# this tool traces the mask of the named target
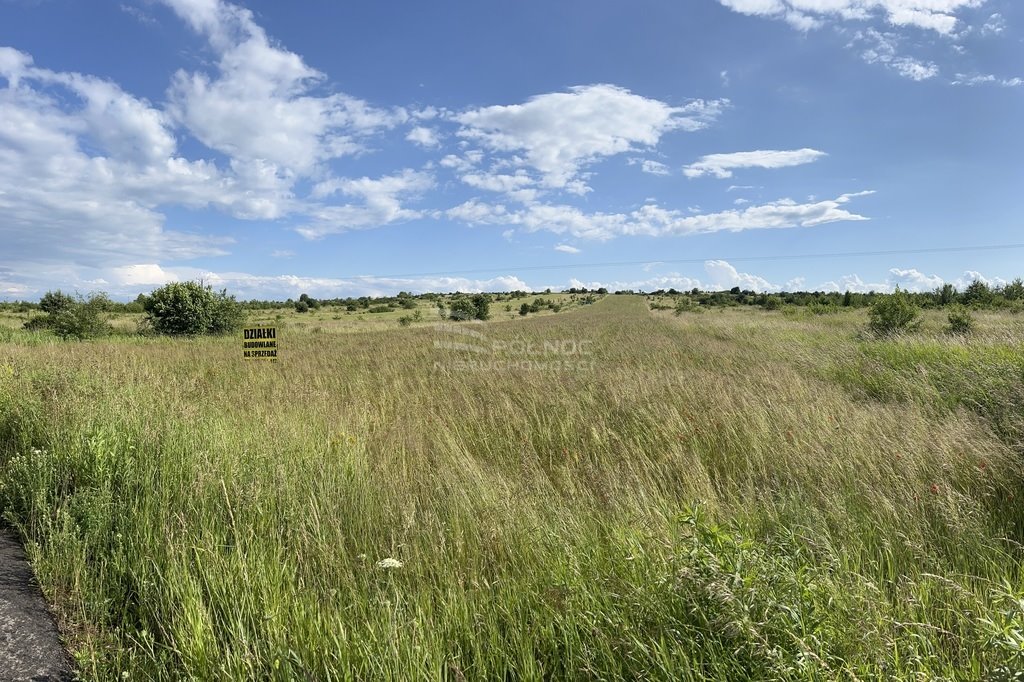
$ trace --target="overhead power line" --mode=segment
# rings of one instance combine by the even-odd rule
[[[418,277],[443,276],[513,272],[634,266],[657,264],[698,264],[714,260],[733,262],[773,261],[845,258],[961,252],[1024,249],[1024,243],[1010,243],[1012,244],[968,245],[946,247],[840,252],[766,255],[756,256],[724,256],[678,259],[651,259],[636,261],[615,261],[584,263],[572,263],[541,265],[517,265],[474,269],[377,275],[354,275],[345,279],[392,279]]]

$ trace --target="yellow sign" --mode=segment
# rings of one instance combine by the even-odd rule
[[[243,329],[243,359],[256,359],[276,361],[278,357],[278,351],[276,331],[276,327],[256,327]]]

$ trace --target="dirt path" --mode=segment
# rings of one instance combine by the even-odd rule
[[[58,631],[34,578],[32,571],[19,544],[5,532],[0,529],[0,681],[72,681],[70,661],[59,639]]]

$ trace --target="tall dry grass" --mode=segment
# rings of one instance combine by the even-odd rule
[[[193,679],[976,679],[1024,670],[1021,545],[1024,516],[1017,495],[1024,469],[1009,401],[1024,382],[1019,344],[996,335],[968,343],[935,339],[932,368],[913,359],[914,340],[867,341],[856,335],[864,320],[851,314],[802,319],[749,311],[680,316],[651,314],[640,297],[615,296],[572,313],[475,326],[485,341],[422,327],[350,335],[283,330],[281,363],[244,365],[235,339],[125,340],[77,344],[6,344],[0,348],[0,508],[28,543],[41,582],[60,612],[85,678]],[[975,374],[1005,389],[988,410],[970,398]],[[955,401],[948,395],[963,353],[977,360]],[[452,339],[508,349],[491,355],[434,346]],[[544,354],[544,341],[582,344],[584,354]],[[934,383],[936,361],[950,379]]]

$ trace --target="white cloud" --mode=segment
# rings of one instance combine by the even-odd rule
[[[759,276],[740,272],[728,262],[723,260],[712,260],[705,262],[705,270],[714,289],[723,290],[739,286],[742,290],[751,290],[759,292],[778,291],[780,287]]]
[[[675,273],[670,273],[642,279],[620,280],[584,281],[574,278],[569,281],[569,287],[595,289],[604,287],[611,291],[623,290],[648,291],[675,289],[679,291],[688,291],[694,288],[707,291],[712,290],[726,290],[738,286],[742,289],[760,292],[772,292],[782,290],[779,286],[757,275],[738,271],[734,266],[724,260],[709,260],[704,263],[704,269],[709,279],[703,280]]]
[[[869,27],[864,31],[857,31],[848,47],[864,46],[860,57],[869,64],[881,64],[906,78],[916,81],[922,81],[938,76],[939,68],[934,62],[918,60],[898,53],[900,38],[894,33],[883,33]]]
[[[118,267],[111,269],[112,281],[117,284],[128,286],[138,286],[142,285],[153,286],[161,286],[170,282],[177,281],[178,277],[172,272],[165,270],[158,264],[152,263],[150,264],[140,264]]]
[[[263,29],[254,22],[251,11],[219,0],[162,0],[206,39],[219,57],[215,74],[176,72],[169,93],[171,114],[205,145],[242,161],[260,161],[277,166],[282,174],[308,175],[323,161],[363,150],[362,136],[404,122],[409,116],[402,110],[380,110],[343,93],[317,94],[325,75],[306,64],[299,55],[272,44]]]
[[[566,244],[559,244],[554,247],[555,251],[572,254],[577,254],[581,252],[579,248]]]
[[[995,85],[1003,87],[1019,87],[1024,85],[1024,79],[1019,77],[1007,78],[1000,78],[992,74],[980,74],[970,75],[958,73],[952,83],[954,85],[968,86],[971,87],[985,85]]]
[[[576,178],[581,167],[603,157],[655,146],[663,134],[675,130],[699,130],[715,120],[727,103],[723,100],[708,101],[698,100],[682,106],[672,106],[661,101],[636,95],[623,88],[601,84],[573,87],[567,92],[538,95],[523,104],[490,106],[458,114],[453,119],[462,125],[457,135],[479,144],[492,152],[522,154],[526,163],[541,173],[547,186],[560,189]]]
[[[961,10],[979,7],[985,0],[718,0],[721,4],[739,13],[785,20],[799,30],[807,30],[819,27],[827,21],[865,21],[881,14],[891,24],[897,26],[911,26],[945,35],[952,35],[957,25],[957,15]]]
[[[983,35],[997,35],[1003,33],[1006,27],[1006,22],[1001,13],[996,12],[992,14],[980,30]]]
[[[0,73],[9,84],[0,90],[0,202],[0,212],[4,217],[4,249],[0,256],[0,263],[22,264],[46,254],[45,258],[84,264],[126,264],[160,258],[186,258],[220,253],[227,240],[207,238],[164,229],[164,217],[156,209],[167,202],[194,208],[214,206],[231,211],[246,211],[258,196],[242,190],[238,178],[225,174],[210,162],[188,160],[177,156],[176,143],[165,116],[145,100],[133,97],[111,82],[75,73],[61,73],[34,66],[31,56],[6,48],[0,51]]]
[[[297,229],[298,233],[309,239],[320,238],[328,234],[368,228],[420,218],[423,212],[403,207],[401,199],[418,196],[435,185],[433,176],[425,172],[405,169],[399,173],[375,179],[364,177],[358,179],[334,178],[323,181],[314,186],[311,195],[316,198],[326,198],[340,194],[360,199],[362,203],[313,207],[306,210],[313,220]]]
[[[281,300],[298,297],[302,293],[307,293],[315,298],[394,295],[400,291],[419,293],[435,292],[444,293],[457,291],[466,292],[530,290],[530,286],[518,277],[511,275],[503,275],[485,279],[473,279],[462,277],[425,276],[411,277],[366,277],[336,278],[303,276],[287,274],[277,275],[260,275],[238,272],[208,272],[190,269],[181,273],[188,279],[202,279],[215,288],[226,288],[242,299],[252,298]]]
[[[965,271],[961,276],[951,279],[945,279],[938,275],[928,275],[916,269],[891,268],[884,282],[866,282],[857,274],[845,275],[837,280],[825,282],[820,288],[826,291],[850,291],[859,293],[876,292],[892,292],[897,286],[902,290],[914,292],[929,292],[947,283],[962,291],[975,280],[980,280],[992,286],[1001,286],[1006,284],[1006,280],[996,277],[988,278],[976,271]]]
[[[422,126],[418,126],[409,131],[405,139],[427,149],[436,148],[441,144],[436,130]]]
[[[618,236],[633,235],[657,236],[703,234],[721,231],[740,231],[752,229],[773,229],[815,226],[838,221],[863,221],[869,218],[848,211],[844,207],[851,199],[874,193],[869,191],[842,195],[834,199],[799,204],[789,199],[737,209],[691,215],[649,204],[629,213],[586,213],[575,207],[557,204],[530,204],[521,209],[510,209],[503,204],[487,204],[474,199],[448,210],[446,217],[472,224],[513,225],[529,231],[547,230],[559,234],[569,234],[578,238],[605,240]]]
[[[705,155],[696,162],[684,167],[684,173],[687,177],[694,178],[712,174],[715,178],[731,178],[733,169],[748,168],[757,168],[774,169],[811,163],[827,155],[825,152],[807,148],[789,151],[763,150]]]
[[[671,174],[668,166],[663,163],[654,160],[632,157],[627,160],[629,166],[640,165],[643,172],[654,175],[666,176]]]

